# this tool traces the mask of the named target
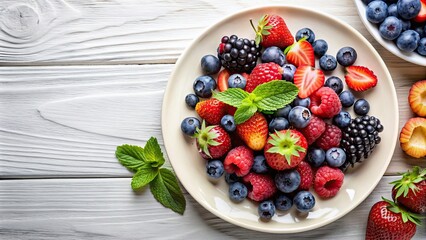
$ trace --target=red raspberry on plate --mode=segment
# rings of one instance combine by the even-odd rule
[[[303,161],[296,167],[296,169],[299,173],[301,178],[301,182],[298,189],[301,190],[307,190],[311,187],[313,183],[314,175],[313,171],[311,167],[307,162]]]
[[[342,133],[340,129],[337,126],[329,124],[326,124],[325,130],[323,134],[316,140],[316,145],[321,148],[325,151],[333,147],[339,147],[341,139]]]
[[[273,179],[270,175],[259,174],[251,172],[247,175],[243,177],[243,181],[248,185],[249,192],[248,193],[248,198],[253,200],[256,201],[262,201],[269,198],[275,194],[277,190]]]
[[[310,145],[313,143],[324,133],[326,126],[325,122],[322,119],[315,116],[312,116],[311,120],[305,128],[299,130],[305,137],[308,142],[309,146]]]
[[[311,100],[310,109],[312,113],[320,117],[325,118],[331,118],[340,112],[340,111],[342,107],[339,97],[334,90],[328,87],[321,87],[320,89],[315,92],[310,96]]]
[[[314,189],[317,194],[322,198],[330,198],[335,196],[338,192],[343,184],[344,176],[343,172],[340,169],[336,168],[332,168],[328,166],[322,166],[317,170],[314,181]]]
[[[262,63],[257,65],[253,70],[247,79],[247,83],[245,89],[249,93],[253,91],[257,86],[267,82],[269,82],[273,80],[278,80],[282,79],[282,76],[283,70],[280,65],[277,64],[273,62],[268,62],[270,63]]]
[[[226,172],[230,174],[234,173],[239,177],[247,175],[249,173],[252,166],[254,162],[254,158],[253,151],[249,148],[245,146],[239,146],[229,151],[224,161],[224,168]]]

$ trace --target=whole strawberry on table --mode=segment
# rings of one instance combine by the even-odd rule
[[[294,205],[299,212],[310,212],[315,206],[316,199],[312,191],[323,200],[336,196],[344,182],[344,173],[350,167],[368,158],[381,140],[379,134],[384,128],[379,119],[368,115],[370,105],[366,99],[356,99],[352,92],[366,91],[375,87],[378,81],[372,70],[364,66],[355,65],[357,57],[356,50],[349,46],[342,47],[337,53],[328,53],[328,43],[322,39],[315,39],[315,32],[309,28],[300,29],[293,35],[282,17],[275,15],[266,15],[261,18],[257,27],[250,21],[255,32],[254,39],[240,38],[235,35],[225,36],[218,40],[217,56],[207,55],[201,59],[201,69],[205,75],[197,77],[193,84],[194,93],[189,93],[185,99],[188,107],[194,108],[201,120],[195,117],[188,117],[183,120],[181,126],[183,133],[194,138],[200,155],[206,160],[206,172],[208,177],[214,179],[224,176],[229,186],[229,198],[237,204],[247,198],[259,203],[258,211],[260,219],[268,220],[274,217],[276,211],[287,211]],[[332,76],[326,79],[324,72],[331,74],[338,64],[346,68],[345,76]],[[353,106],[356,117],[352,117],[347,109]],[[343,77],[349,89],[344,90]],[[315,65],[315,57],[319,59],[319,67]]]

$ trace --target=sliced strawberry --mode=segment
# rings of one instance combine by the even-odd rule
[[[418,23],[425,22],[426,20],[426,0],[421,0],[420,3],[421,3],[421,7],[420,11],[417,16],[413,19],[416,22],[420,22]]]
[[[217,80],[217,85],[220,92],[226,91],[228,88],[228,79],[230,75],[229,71],[225,69],[224,69],[219,72]]]
[[[299,89],[299,91],[298,96],[301,98],[305,98],[309,96],[314,92],[323,86],[325,78],[324,74],[321,70],[313,68],[313,67],[305,65],[305,66],[298,67],[294,75],[294,83]]]
[[[304,65],[308,65],[314,67],[315,65],[315,60],[314,51],[312,46],[309,42],[304,39],[302,39],[290,46],[285,49],[286,58],[288,62],[296,66],[296,67]]]
[[[345,80],[349,88],[356,91],[364,91],[376,86],[378,81],[377,76],[374,74],[375,73],[366,67],[360,66],[350,66],[345,69],[347,70],[346,71]]]

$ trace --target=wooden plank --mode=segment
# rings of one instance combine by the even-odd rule
[[[363,34],[379,51],[388,64],[394,65],[407,64],[400,61],[374,41],[362,24],[352,1],[335,1],[324,4],[320,1],[302,0],[288,0],[284,2],[276,0],[254,1],[227,1],[225,7],[223,1],[218,0],[210,1],[197,0],[191,1],[111,0],[107,1],[93,0],[82,1],[78,0],[1,0],[0,5],[0,65],[86,64],[143,63],[173,63],[187,45],[208,26],[226,16],[245,8],[263,5],[280,5],[284,4],[304,6],[328,13],[348,23]]]
[[[0,181],[0,231],[2,238],[10,240],[20,239],[99,239],[198,239],[202,238],[207,239],[283,239],[327,239],[334,238],[351,240],[364,238],[367,217],[370,207],[383,196],[389,198],[391,187],[388,183],[397,177],[384,177],[374,191],[363,203],[348,214],[335,222],[321,228],[304,233],[284,235],[265,234],[240,228],[224,221],[207,211],[189,195],[185,194],[188,202],[185,214],[181,216],[161,206],[152,196],[149,190],[137,194],[131,191],[129,178],[109,179],[57,179],[35,180],[8,180]],[[426,228],[418,227],[417,233],[414,239],[426,239]]]
[[[156,65],[92,66],[32,67],[3,67],[0,71],[0,158],[0,178],[81,177],[129,176],[127,170],[120,166],[114,156],[115,147],[125,143],[142,145],[150,136],[156,136],[162,144],[160,121],[162,96],[173,65]],[[393,67],[391,71],[397,88],[400,101],[400,128],[412,114],[406,100],[409,88],[414,81],[420,78],[423,73],[419,72],[417,67]],[[391,164],[386,174],[393,174],[404,170],[411,165],[420,165],[426,168],[426,162],[408,157],[397,147]]]

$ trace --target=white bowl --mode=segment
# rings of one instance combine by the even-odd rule
[[[422,66],[426,66],[426,56],[422,56],[415,52],[409,52],[401,51],[393,41],[384,39],[381,37],[377,23],[376,25],[368,21],[366,17],[366,5],[360,0],[354,0],[356,6],[361,20],[369,32],[375,39],[381,45],[390,52],[402,59],[409,62]]]
[[[283,6],[271,6],[244,10],[227,17],[208,28],[198,37],[191,44],[180,57],[171,75],[163,100],[162,115],[162,130],[165,147],[171,163],[180,181],[185,188],[198,203],[217,216],[229,222],[253,230],[274,233],[285,233],[300,232],[318,228],[334,221],[348,213],[357,206],[372,192],[384,173],[391,159],[397,138],[398,126],[398,107],[395,89],[390,75],[383,61],[377,52],[365,38],[350,26],[328,15],[301,7]],[[375,150],[369,159],[346,173],[344,183],[340,191],[334,198],[327,200],[322,200],[316,195],[317,202],[313,210],[305,215],[298,214],[294,209],[287,213],[277,213],[269,223],[260,221],[257,212],[257,204],[247,200],[237,204],[229,200],[228,187],[223,178],[217,183],[210,182],[207,177],[205,167],[206,161],[202,159],[197,151],[194,140],[184,136],[180,129],[181,121],[188,116],[196,116],[195,111],[186,106],[184,99],[187,94],[193,92],[192,85],[195,78],[202,74],[200,66],[200,59],[207,54],[216,54],[216,50],[222,36],[235,34],[241,37],[254,38],[254,33],[249,23],[249,19],[258,19],[265,13],[282,15],[293,35],[300,28],[309,27],[315,31],[317,38],[325,39],[329,44],[328,53],[335,55],[340,48],[346,46],[353,46],[358,52],[357,65],[364,65],[372,69],[379,78],[379,82],[375,88],[356,96],[365,98],[370,101],[371,110],[370,114],[378,117],[386,128],[381,134],[382,142]],[[332,74],[343,77],[344,69],[339,66]]]

